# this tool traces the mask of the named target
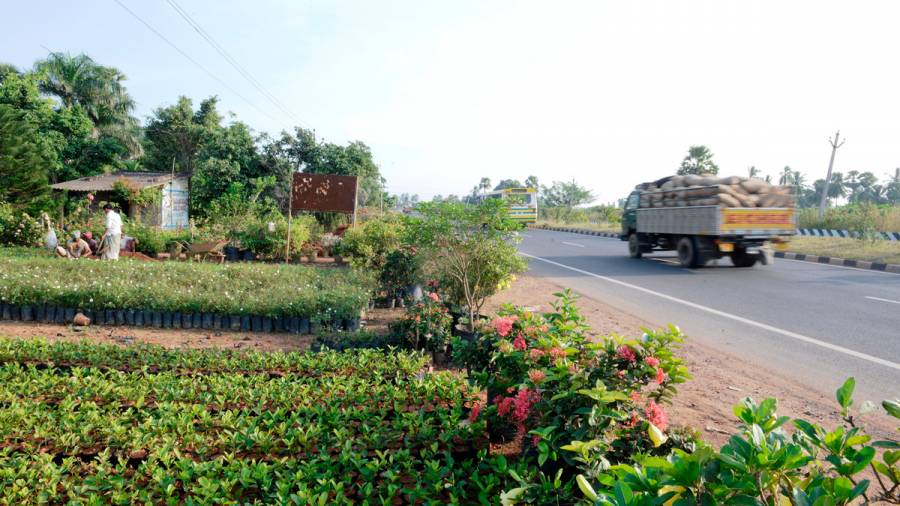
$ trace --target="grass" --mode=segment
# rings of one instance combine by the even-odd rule
[[[547,220],[539,220],[537,223],[538,226],[561,227],[577,228],[605,232],[621,232],[621,223],[597,223],[579,222],[567,223],[559,221]]]
[[[823,237],[795,237],[788,243],[788,251],[811,255],[835,257],[846,259],[887,263],[900,264],[900,242],[883,240],[873,241],[845,238]]]
[[[0,301],[17,305],[51,304],[66,307],[89,309],[132,309],[274,316],[318,317],[323,321],[356,317],[367,304],[372,287],[371,277],[362,272],[343,269],[331,269],[281,264],[218,264],[187,262],[147,262],[125,259],[115,262],[91,260],[68,261],[44,254],[41,250],[15,249],[0,249]]]
[[[874,230],[884,232],[895,232],[900,231],[900,206],[858,204],[838,207],[828,208],[823,218],[818,218],[818,210],[814,208],[803,208],[798,210],[799,220],[799,227],[804,228],[841,229],[857,231]]]

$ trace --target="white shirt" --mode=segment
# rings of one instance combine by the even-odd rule
[[[114,211],[111,210],[106,216],[106,222],[105,227],[108,233],[112,235],[121,235],[122,231],[122,221],[120,215]]]

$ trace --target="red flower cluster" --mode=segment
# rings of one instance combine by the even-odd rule
[[[531,359],[536,361],[540,359],[544,354],[545,353],[541,350],[536,348],[530,350],[529,354]]]
[[[435,292],[430,292],[428,295],[428,297],[433,301],[438,302],[441,300],[440,299],[439,295]]]
[[[636,355],[633,349],[626,345],[621,345],[617,350],[616,355],[617,357],[626,361],[630,363],[635,363],[637,359]]]
[[[663,368],[658,368],[657,367],[655,380],[657,384],[661,384],[665,381],[666,375],[662,369]]]
[[[472,406],[469,416],[469,421],[473,423],[477,420],[481,410],[483,407],[483,403],[480,401],[476,401]]]
[[[658,367],[660,363],[659,359],[656,358],[651,356],[652,357],[646,357],[643,361],[652,367]]]
[[[561,348],[557,347],[553,347],[548,352],[552,360],[556,360],[560,358],[565,358],[566,356],[566,351]]]
[[[525,351],[528,347],[527,343],[524,338],[523,334],[518,334],[513,342],[514,348],[521,351]]]
[[[516,319],[513,317],[499,317],[494,319],[491,323],[491,325],[497,332],[501,337],[506,337],[510,332]]]
[[[524,424],[530,416],[533,405],[540,400],[540,395],[536,390],[528,389],[520,389],[514,396],[506,397],[498,395],[492,400],[497,406],[497,412],[499,416],[508,418],[516,424],[518,431],[520,435],[524,434],[526,430]]]
[[[528,372],[528,376],[531,381],[536,384],[543,382],[546,378],[546,374],[542,370],[538,369],[533,369]]]
[[[668,425],[668,416],[661,406],[660,406],[652,400],[650,400],[645,410],[647,418],[650,422],[662,431],[665,431]]]

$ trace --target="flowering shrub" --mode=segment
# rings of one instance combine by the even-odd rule
[[[782,429],[791,419],[776,415],[776,399],[767,399],[757,405],[749,397],[733,408],[741,424],[740,433],[733,436],[718,452],[704,445],[692,452],[674,450],[665,458],[636,454],[634,462],[611,467],[606,472],[588,477],[581,475],[575,478],[588,504],[621,506],[647,504],[732,504],[812,506],[878,502],[900,504],[900,444],[897,440],[875,441],[858,424],[855,416],[872,407],[861,408],[856,414],[851,411],[854,380],[850,377],[836,393],[844,424],[831,431],[801,419],[792,420],[795,429],[790,436]],[[890,415],[900,419],[900,402],[884,401],[883,406]],[[593,462],[589,456],[584,462],[587,469]],[[861,475],[869,470],[869,479]],[[879,458],[877,449],[884,450]]]
[[[636,454],[663,454],[675,446],[685,447],[692,442],[667,435],[668,417],[661,403],[667,402],[676,392],[675,386],[689,378],[686,367],[673,353],[683,338],[675,326],[662,331],[646,331],[642,338],[634,340],[615,336],[602,338],[592,336],[574,305],[574,297],[567,291],[560,294],[552,312],[543,315],[507,306],[484,330],[493,344],[493,351],[484,373],[473,375],[488,391],[489,406],[487,411],[492,438],[522,437],[525,455],[534,454],[538,464],[550,477],[557,469],[570,479],[578,472],[585,472],[584,463],[590,461],[592,478],[615,463],[628,462]],[[541,486],[525,486],[520,501],[540,492]]]
[[[444,353],[447,349],[450,339],[450,327],[453,320],[435,292],[431,292],[419,302],[413,304],[408,307],[405,313],[393,326],[394,331],[402,337],[410,347],[417,350],[426,349],[433,352]]]
[[[17,246],[35,246],[41,244],[43,235],[41,225],[38,218],[32,217],[26,213],[15,212],[9,203],[0,202],[0,245]]]

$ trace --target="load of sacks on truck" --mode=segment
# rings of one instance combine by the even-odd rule
[[[636,189],[641,190],[640,208],[679,207],[718,205],[724,207],[760,207],[764,208],[781,207],[794,207],[795,202],[789,186],[773,185],[762,179],[736,176],[720,177],[713,175],[676,175],[637,185]]]

